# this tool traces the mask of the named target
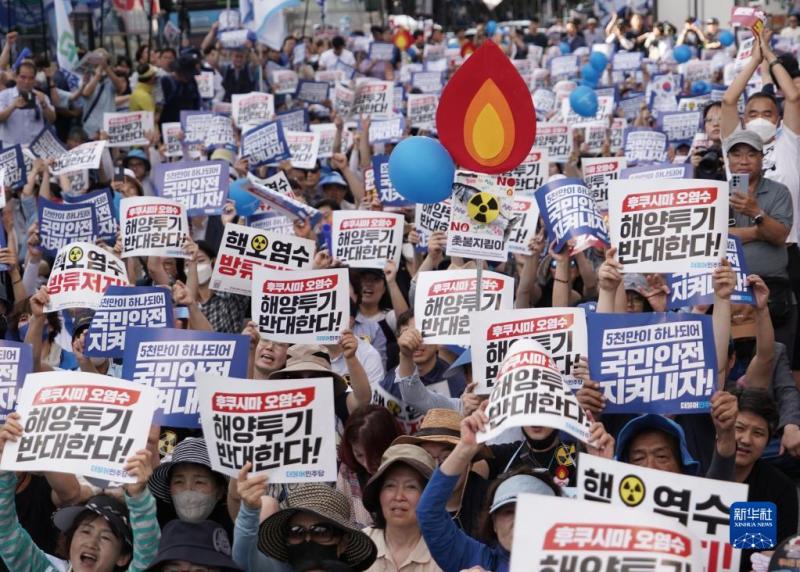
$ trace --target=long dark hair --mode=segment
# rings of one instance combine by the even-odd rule
[[[355,472],[363,489],[370,476],[368,472],[355,458],[353,451],[353,443],[361,443],[368,457],[368,464],[378,466],[383,454],[395,438],[403,434],[402,430],[395,416],[383,406],[372,404],[366,404],[355,409],[348,418],[344,426],[342,439],[339,452],[342,462]]]

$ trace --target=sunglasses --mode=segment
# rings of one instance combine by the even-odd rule
[[[342,536],[342,532],[337,528],[332,525],[325,523],[313,524],[308,528],[298,525],[290,526],[287,531],[287,541],[292,544],[298,544],[304,542],[307,537],[313,542],[320,544],[330,543],[336,540]]]

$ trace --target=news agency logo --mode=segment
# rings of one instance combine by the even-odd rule
[[[771,502],[735,502],[730,509],[730,543],[734,548],[762,550],[774,548],[777,540],[777,506]]]

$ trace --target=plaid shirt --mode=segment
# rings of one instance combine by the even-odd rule
[[[251,311],[250,304],[250,297],[228,293],[212,292],[211,297],[204,303],[199,303],[200,309],[216,332],[240,334],[244,327],[245,320],[249,319]]]

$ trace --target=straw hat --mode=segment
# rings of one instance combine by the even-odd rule
[[[286,536],[290,519],[297,513],[303,512],[312,514],[336,526],[346,533],[347,546],[340,559],[349,565],[354,571],[363,571],[370,567],[377,557],[377,548],[370,538],[350,521],[350,507],[347,497],[339,491],[321,483],[309,483],[301,485],[289,493],[286,502],[286,507],[264,520],[259,527],[258,549],[263,553],[280,561],[287,562],[289,557]]]
[[[371,512],[378,512],[380,508],[379,498],[384,474],[396,464],[404,464],[409,466],[421,475],[425,481],[429,480],[436,467],[436,461],[421,446],[408,444],[393,444],[383,454],[380,466],[374,475],[370,478],[363,491],[362,497],[364,506]]]
[[[438,408],[429,410],[423,419],[417,432],[412,436],[405,435],[398,437],[393,441],[392,445],[403,444],[419,445],[425,443],[440,443],[455,446],[460,442],[461,430],[460,426],[463,416],[454,410]],[[475,460],[492,458],[493,454],[484,444],[475,456]]]
[[[331,370],[331,360],[328,350],[320,345],[306,345],[296,344],[289,347],[287,354],[286,367],[270,374],[268,379],[296,379],[330,377],[334,378],[334,394],[339,395],[347,390],[347,383],[341,376]]]

